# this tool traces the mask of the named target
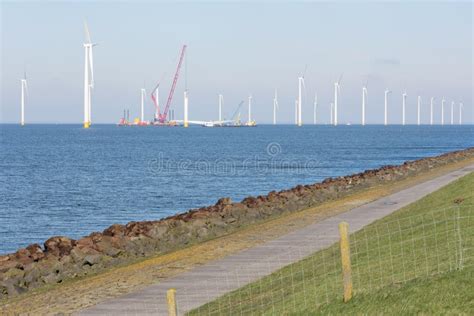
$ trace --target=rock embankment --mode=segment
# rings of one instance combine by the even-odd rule
[[[464,150],[445,154],[440,156],[408,162],[398,166],[387,166],[374,170],[369,170],[355,175],[327,179],[320,183],[309,185],[299,185],[291,189],[278,192],[273,191],[264,196],[248,197],[239,202],[233,202],[228,198],[222,198],[214,205],[193,210],[156,221],[132,222],[125,225],[114,224],[102,232],[95,232],[78,240],[74,240],[63,236],[52,237],[45,242],[43,247],[35,243],[12,254],[0,256],[0,298],[10,297],[47,284],[61,283],[65,280],[98,272],[113,266],[129,262],[138,258],[162,253],[180,248],[234,231],[240,227],[286,213],[293,212],[315,206],[326,201],[349,195],[366,188],[403,179],[449,163],[457,162],[474,157],[474,147]]]

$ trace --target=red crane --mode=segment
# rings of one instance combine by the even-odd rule
[[[163,114],[159,113],[159,122],[162,123],[166,123],[169,109],[174,93],[177,82],[179,77],[179,72],[184,58],[187,45],[183,45],[181,52],[179,63],[178,63],[176,71],[173,82],[167,101]]]

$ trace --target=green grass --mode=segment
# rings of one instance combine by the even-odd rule
[[[342,286],[339,247],[337,243],[298,262],[285,267],[268,276],[225,295],[191,312],[190,315],[279,315],[360,313],[383,314],[415,313],[434,314],[459,313],[474,314],[473,298],[474,278],[474,172],[434,193],[372,224],[350,236],[354,297],[350,303],[342,304]]]
[[[321,306],[317,309],[317,314],[367,314],[371,315],[376,314],[390,314],[405,315],[409,314],[442,315],[472,315],[474,311],[474,268],[471,266],[458,271],[449,272],[428,278],[419,278],[402,284],[386,286],[378,291],[359,294],[354,299],[347,303],[337,300]],[[309,308],[298,312],[300,314],[311,314],[316,311]]]

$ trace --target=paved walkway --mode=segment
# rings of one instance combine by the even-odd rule
[[[147,288],[118,298],[109,300],[81,311],[78,315],[167,315],[166,292],[169,288],[176,288],[179,313],[181,315],[190,310],[211,301],[228,292],[241,287],[246,284],[257,280],[291,263],[298,261],[314,252],[329,246],[338,241],[338,223],[345,221],[349,223],[350,231],[354,232],[375,221],[437,190],[455,180],[469,173],[474,171],[474,164],[461,169],[417,185],[335,216],[309,225],[304,228],[257,246],[206,264]]]

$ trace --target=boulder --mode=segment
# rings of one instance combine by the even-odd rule
[[[68,255],[76,244],[76,241],[72,239],[62,236],[56,236],[50,238],[44,243],[45,251],[49,254],[53,255],[57,257],[61,257],[65,255]]]

